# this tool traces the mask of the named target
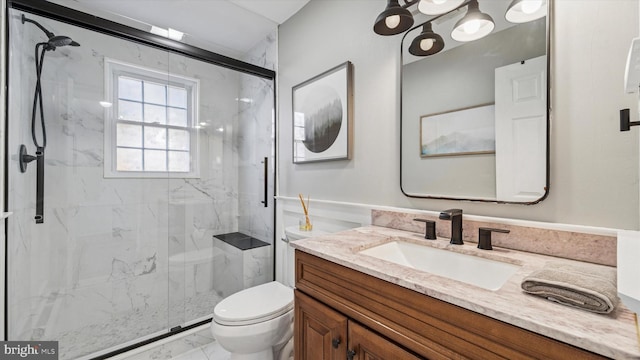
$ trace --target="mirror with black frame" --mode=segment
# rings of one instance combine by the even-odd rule
[[[417,14],[416,25],[404,35],[402,45],[401,96],[401,187],[404,194],[411,197],[482,201],[488,202],[533,204],[543,200],[548,193],[549,163],[548,159],[549,137],[549,12],[536,20],[513,24],[505,19],[505,11],[517,1],[508,0],[467,1],[457,9],[443,15],[431,16]],[[471,8],[474,2],[481,12],[490,16],[496,27],[485,37],[472,41],[455,41],[462,37],[452,32]],[[549,10],[552,4],[544,2]]]

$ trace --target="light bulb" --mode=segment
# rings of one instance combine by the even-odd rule
[[[182,40],[184,33],[174,29],[170,28],[168,28],[168,34],[167,36],[171,39],[178,41]]]
[[[480,21],[478,20],[472,20],[465,22],[463,26],[464,32],[468,34],[472,34],[477,33],[480,27]]]
[[[420,49],[424,51],[426,51],[430,50],[433,46],[435,41],[431,38],[425,38],[420,41]]]
[[[432,0],[432,4],[433,3],[437,5],[440,5],[446,2],[448,0]]]
[[[526,14],[531,14],[537,11],[541,8],[542,4],[542,0],[524,0],[522,4],[522,12]]]
[[[385,23],[388,28],[393,29],[397,27],[399,25],[400,21],[400,16],[398,15],[393,15],[385,18]]]

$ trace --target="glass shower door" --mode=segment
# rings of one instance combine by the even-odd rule
[[[215,304],[232,293],[273,279],[274,176],[275,172],[274,81],[13,9],[9,13],[8,211],[15,213],[8,221],[8,340],[59,340],[60,359],[90,358],[210,319]],[[42,223],[36,223],[38,173],[37,160],[28,163],[24,172],[20,172],[21,144],[29,156],[35,155],[31,124],[37,80],[35,46],[49,38],[34,22],[51,32],[70,37],[78,44],[48,44],[58,48],[45,51],[40,84],[47,140],[40,172],[43,181]],[[39,107],[35,107],[37,139],[42,141]]]
[[[274,177],[274,114],[273,82],[213,64],[171,53],[169,64],[170,75],[196,77],[199,81],[198,120],[193,132],[197,133],[199,174],[197,178],[172,178],[170,182],[169,201],[169,310],[170,327],[190,325],[211,317],[215,306],[222,299],[238,291],[273,280],[273,242],[274,206],[273,199]]]
[[[58,340],[61,359],[73,359],[129,344],[167,331],[167,276],[168,198],[169,180],[149,177],[109,177],[109,158],[121,159],[114,163],[115,169],[125,172],[153,162],[150,157],[144,158],[144,133],[152,122],[142,115],[153,101],[145,99],[143,82],[138,82],[140,92],[122,91],[118,97],[111,97],[105,87],[109,77],[105,72],[107,60],[114,59],[141,67],[152,67],[166,75],[168,56],[165,52],[12,9],[9,14],[9,48],[8,188],[9,211],[15,213],[8,221],[8,340]],[[37,161],[29,163],[24,174],[19,170],[19,148],[23,143],[31,156],[35,154],[31,128],[36,72],[34,48],[37,43],[46,42],[47,36],[34,24],[22,21],[22,15],[56,34],[70,36],[80,47],[63,46],[45,53],[41,74],[41,91],[47,138],[44,160],[44,202],[43,223],[36,223]],[[40,112],[36,111],[36,135],[41,142]],[[110,129],[114,117],[123,121]],[[111,138],[105,135],[111,129]]]

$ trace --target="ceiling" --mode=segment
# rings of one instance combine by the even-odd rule
[[[185,33],[185,42],[230,56],[240,57],[262,40],[282,23],[302,8],[310,0],[49,0],[55,3],[140,28],[148,31],[152,25],[164,28],[171,28]]]

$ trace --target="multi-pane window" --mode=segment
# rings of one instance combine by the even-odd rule
[[[197,177],[197,159],[196,104],[198,84],[195,80],[132,66],[117,62],[109,61],[107,74],[111,89],[113,107],[110,108],[110,136],[106,136],[106,146],[110,146],[111,158],[108,165],[105,160],[105,175],[115,177],[134,177],[165,176],[169,173],[186,177]]]

